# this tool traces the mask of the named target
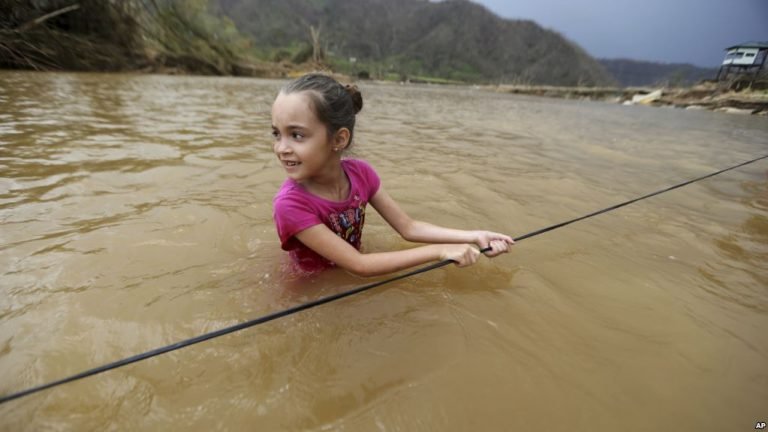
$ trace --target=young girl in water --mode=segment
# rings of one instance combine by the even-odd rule
[[[486,254],[490,258],[506,252],[514,242],[508,235],[485,231],[467,231],[446,228],[411,219],[385,191],[375,170],[363,160],[342,158],[343,153],[352,143],[356,115],[363,106],[362,95],[355,86],[343,86],[332,78],[321,74],[308,74],[289,83],[281,89],[272,106],[272,134],[274,138],[274,151],[288,177],[274,197],[274,219],[282,247],[302,270],[312,272],[336,266],[362,276],[381,275],[437,260],[453,260],[459,266],[471,265],[477,260],[480,248],[492,247]],[[433,244],[397,251],[377,253],[360,253],[363,226],[368,202],[407,241]]]

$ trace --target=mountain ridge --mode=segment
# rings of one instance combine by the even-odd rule
[[[626,87],[631,86],[672,86],[676,87],[693,85],[703,80],[714,79],[717,74],[717,68],[706,68],[685,63],[665,63],[622,58],[614,59],[597,59],[605,69],[615,77],[619,84]]]
[[[533,21],[503,19],[483,6],[466,0],[449,0],[438,2],[417,0],[215,0],[219,11],[233,20],[240,31],[253,37],[256,44],[268,51],[293,50],[294,54],[309,45],[309,26],[320,29],[322,45],[336,60],[335,66],[346,72],[367,68],[372,75],[396,74],[405,77],[424,75],[470,82],[487,82],[562,85],[610,85],[616,83],[611,75],[580,47],[557,33],[543,28]]]

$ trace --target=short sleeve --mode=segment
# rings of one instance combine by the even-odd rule
[[[368,196],[369,198],[374,196],[378,190],[380,186],[380,179],[378,175],[374,169],[366,162],[358,159],[356,161],[359,168],[360,175],[365,179],[365,183],[368,187]]]
[[[284,196],[277,198],[274,202],[273,217],[275,222],[278,235],[280,239],[282,250],[292,250],[291,241],[294,235],[314,225],[322,224],[321,219],[312,210],[308,205],[290,196]]]

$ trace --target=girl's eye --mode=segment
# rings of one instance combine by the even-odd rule
[[[279,132],[275,130],[274,129],[271,133],[271,134],[274,139],[278,139],[279,137]]]
[[[300,139],[304,138],[304,135],[300,133],[297,132],[293,132],[292,135],[293,138],[296,139]]]

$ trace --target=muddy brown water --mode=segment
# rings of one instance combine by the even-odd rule
[[[276,321],[0,405],[0,430],[347,430],[351,431],[578,430],[753,430],[756,422],[768,420],[768,162],[763,161],[519,243],[510,254],[466,268],[446,267]],[[281,81],[167,76],[0,72],[0,393],[6,394],[369,282],[337,270],[304,280],[288,274],[271,218],[271,198],[285,177],[271,152],[269,108]],[[758,117],[505,95],[469,88],[360,84],[366,104],[359,117],[354,156],[368,160],[378,171],[387,190],[413,218],[456,228],[497,230],[516,236],[768,153],[768,121]],[[363,239],[366,251],[382,251],[410,247],[371,210]]]

